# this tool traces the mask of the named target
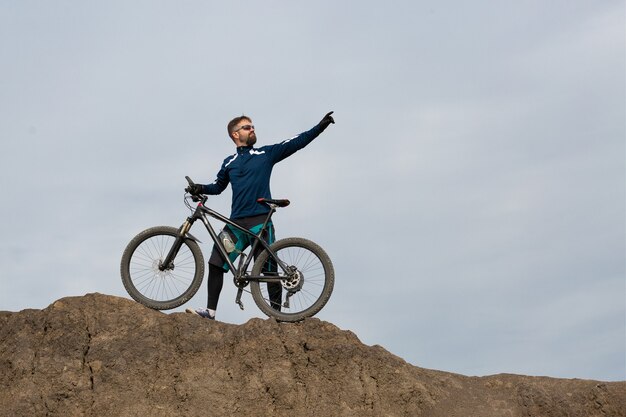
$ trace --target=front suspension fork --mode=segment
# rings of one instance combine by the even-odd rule
[[[159,266],[159,270],[163,271],[168,270],[174,270],[174,264],[173,262],[177,255],[186,237],[186,235],[191,227],[192,223],[188,218],[179,229],[179,231],[173,244],[165,258],[160,262]]]

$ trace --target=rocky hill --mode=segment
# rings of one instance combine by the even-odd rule
[[[309,319],[296,324],[278,323],[273,320],[253,319],[242,325],[212,322],[184,313],[166,314],[148,309],[127,299],[97,294],[62,299],[43,310],[26,310],[16,313],[0,311],[0,416],[260,416],[321,417],[443,416],[447,417],[514,416],[626,416],[626,382],[605,382],[508,375],[470,377],[414,367],[378,346],[366,346],[352,333],[317,319]]]

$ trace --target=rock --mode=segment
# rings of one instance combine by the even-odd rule
[[[25,310],[17,313],[0,312],[0,416],[296,416],[301,417],[464,416],[626,416],[626,382],[606,382],[506,375],[471,377],[415,367],[378,346],[366,346],[352,333],[315,318],[293,324],[279,323],[272,319],[253,319],[242,325],[232,325],[183,313],[166,314],[149,309],[127,299],[97,294],[60,299],[44,310]]]

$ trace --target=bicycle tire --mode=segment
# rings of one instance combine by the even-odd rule
[[[161,271],[158,267],[159,263],[164,259],[175,240],[179,232],[177,228],[166,226],[158,226],[144,230],[132,239],[124,250],[120,267],[122,281],[126,290],[133,299],[147,307],[158,310],[172,309],[183,304],[193,297],[198,290],[202,282],[204,273],[204,261],[200,246],[191,238],[185,239],[174,261],[174,270]]]
[[[326,252],[319,245],[309,240],[295,237],[278,240],[270,246],[272,250],[283,262],[298,269],[302,282],[297,283],[295,291],[294,287],[295,282],[281,281],[282,292],[281,299],[281,312],[272,307],[265,283],[257,281],[250,281],[250,290],[256,304],[263,313],[280,321],[289,322],[296,322],[315,315],[326,305],[332,293],[334,285],[334,270],[332,262]],[[265,249],[255,261],[252,271],[252,276],[258,276],[262,274],[264,265],[272,255]],[[289,307],[284,306],[286,295],[291,289],[294,293],[289,298]]]

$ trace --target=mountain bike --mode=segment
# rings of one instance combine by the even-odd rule
[[[134,300],[150,308],[160,310],[172,309],[183,304],[193,297],[201,285],[204,274],[204,258],[197,238],[188,232],[198,219],[202,222],[233,275],[233,282],[238,289],[235,301],[243,311],[242,295],[247,285],[255,303],[263,313],[280,321],[295,322],[314,315],[324,307],[330,298],[334,284],[334,268],[329,256],[319,245],[307,239],[295,237],[280,239],[270,245],[262,237],[277,209],[290,205],[289,200],[258,198],[257,203],[268,205],[269,211],[260,231],[254,233],[214,210],[206,206],[207,195],[185,193],[184,201],[191,214],[179,228],[164,226],[152,227],[141,232],[132,239],[124,250],[121,262],[121,276],[125,289]],[[236,267],[229,254],[236,250],[224,230],[218,234],[209,222],[209,218],[213,218],[247,235],[252,242],[247,251],[240,251],[235,258],[239,259]],[[185,177],[191,187],[194,183],[189,177]],[[267,288],[273,286],[272,296]],[[279,290],[278,299],[276,293],[277,286]],[[252,254],[256,254],[254,263]]]

